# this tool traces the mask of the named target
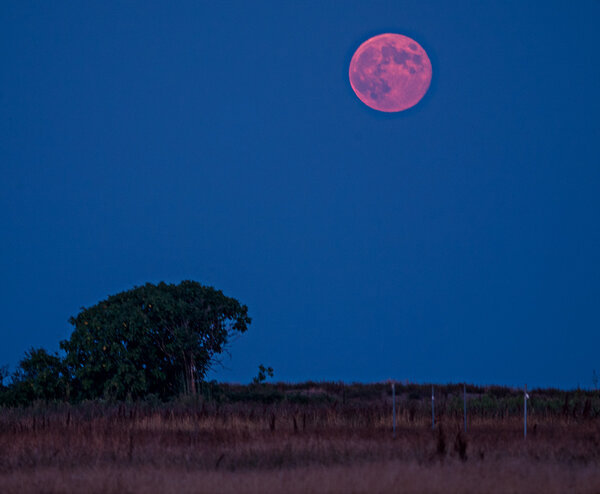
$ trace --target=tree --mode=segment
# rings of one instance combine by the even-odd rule
[[[221,353],[235,333],[244,333],[251,322],[247,307],[233,298],[227,297],[220,291],[193,281],[183,281],[178,285],[162,283],[155,285],[149,283],[109,297],[90,308],[83,308],[77,316],[70,319],[75,328],[69,340],[61,342],[61,347],[66,353],[66,362],[72,375],[74,388],[79,398],[104,397],[118,399],[155,394],[164,397],[182,392],[195,394],[198,382],[203,379],[217,355]]]
[[[272,367],[265,367],[264,365],[260,364],[257,376],[253,378],[252,383],[252,384],[256,385],[264,383],[266,381],[267,377],[271,377],[271,379],[274,375]]]
[[[3,388],[4,388],[4,380],[9,376],[9,372],[8,367],[9,366],[5,365],[1,367],[0,368],[0,389]]]
[[[9,387],[12,395],[12,401],[18,404],[26,404],[36,400],[62,400],[67,397],[69,388],[67,369],[63,361],[56,353],[50,355],[45,349],[32,349],[25,354],[12,377],[12,383]]]

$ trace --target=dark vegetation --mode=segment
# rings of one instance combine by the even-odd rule
[[[102,400],[84,401],[77,404],[37,401],[26,407],[0,409],[0,479],[6,492],[70,492],[75,490],[94,492],[396,492],[400,483],[405,492],[478,492],[470,482],[486,492],[597,492],[600,487],[600,398],[597,392],[541,389],[530,391],[528,439],[523,439],[523,391],[508,388],[468,386],[468,431],[463,430],[462,385],[436,386],[436,427],[431,428],[430,385],[396,384],[397,435],[392,438],[392,391],[389,383],[363,384],[321,383],[282,384],[255,383],[246,385],[202,383],[196,395],[182,395],[165,402],[153,397],[130,402]],[[534,480],[535,472],[545,472]],[[581,470],[582,480],[574,475]]]
[[[250,323],[246,306],[212,288],[188,280],[178,285],[148,284],[107,298],[72,318],[73,334],[60,344],[62,354],[52,354],[40,348],[28,351],[13,374],[0,367],[0,483],[2,492],[399,492],[600,492],[600,396],[597,391],[580,390],[532,389],[528,403],[529,438],[523,439],[524,390],[498,386],[466,386],[468,416],[467,431],[463,425],[463,385],[435,385],[435,428],[431,423],[431,385],[395,382],[397,435],[392,435],[392,393],[390,383],[352,384],[330,382],[268,383],[274,369],[260,365],[257,376],[248,385],[205,382],[206,373],[236,334],[244,333]]]
[[[63,354],[51,354],[43,349],[31,349],[20,362],[9,383],[4,384],[7,372],[3,368],[0,389],[0,404],[11,406],[27,405],[37,400],[76,402],[89,399],[130,400],[153,396],[163,400],[182,394],[195,394],[206,373],[226,347],[231,338],[246,331],[250,321],[247,307],[217,290],[192,281],[185,281],[177,285],[162,283],[157,285],[147,284],[109,297],[90,308],[83,308],[78,315],[69,320],[75,328],[69,339],[59,343]]]

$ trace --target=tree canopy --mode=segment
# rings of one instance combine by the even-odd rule
[[[164,397],[182,392],[196,393],[198,382],[203,379],[217,355],[221,353],[234,334],[245,332],[251,322],[246,306],[216,290],[193,281],[184,281],[177,285],[162,283],[155,285],[149,283],[111,296],[92,307],[82,309],[78,315],[69,320],[75,327],[70,339],[61,342],[61,347],[66,353],[65,362],[70,374],[73,394],[80,399],[102,397],[120,399],[154,394]]]
[[[56,354],[50,354],[45,350],[31,348],[20,362],[12,377],[12,382],[11,386],[4,388],[3,383],[0,387],[5,392],[4,401],[10,405],[29,403],[36,400],[63,400],[69,397],[68,372],[62,359]],[[7,370],[1,369],[0,374],[3,381],[7,374]]]

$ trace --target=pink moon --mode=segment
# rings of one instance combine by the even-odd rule
[[[361,44],[354,54],[350,64],[349,77],[352,88],[360,100],[368,106],[376,110],[384,112],[399,112],[412,107],[418,103],[426,93],[430,85],[432,76],[432,66],[430,60],[425,51],[417,42],[410,38],[399,34],[386,33],[371,38]]]

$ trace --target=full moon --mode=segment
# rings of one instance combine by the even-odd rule
[[[371,38],[361,44],[354,54],[350,64],[349,75],[351,87],[361,101],[375,110],[386,112],[399,112],[412,107],[418,103],[426,93],[430,85],[432,74],[432,66],[426,52],[417,42],[410,38],[399,34],[386,33]]]

